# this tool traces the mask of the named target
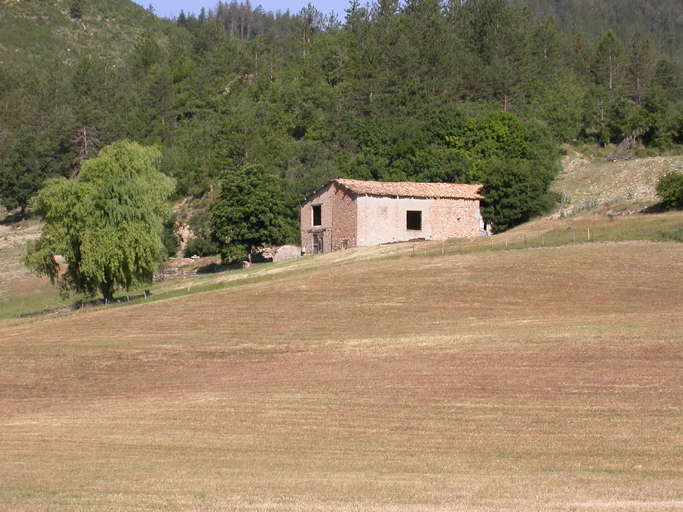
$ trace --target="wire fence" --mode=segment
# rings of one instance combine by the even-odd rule
[[[395,248],[388,247],[387,255],[403,256],[407,255],[415,257],[477,253],[487,251],[516,250],[530,248],[554,247],[580,244],[631,241],[639,240],[662,241],[672,240],[683,242],[683,220],[671,225],[661,225],[659,229],[648,226],[615,225],[557,229],[543,231],[516,233],[506,233],[490,236],[452,239],[442,241],[422,240],[407,244],[396,244]]]

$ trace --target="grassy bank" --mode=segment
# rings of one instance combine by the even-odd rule
[[[150,286],[152,300],[163,299],[272,279],[281,275],[315,271],[321,266],[344,265],[365,259],[460,255],[493,251],[524,249],[538,247],[553,247],[589,243],[639,241],[683,241],[683,212],[673,212],[652,214],[610,215],[597,211],[560,219],[534,221],[499,235],[442,241],[419,241],[352,250],[326,255],[322,259],[310,258],[273,265],[264,265],[249,269],[199,275],[184,279],[172,279]],[[4,278],[0,286],[0,319],[60,310],[65,311],[84,297],[62,298],[46,279],[32,278],[21,262],[21,256],[27,239],[37,236],[37,225],[31,224],[0,234],[0,273]],[[118,293],[117,297],[127,306],[130,297],[138,300],[143,297],[144,289]]]

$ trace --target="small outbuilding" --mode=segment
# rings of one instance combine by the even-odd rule
[[[415,240],[440,240],[457,237],[467,237],[487,234],[486,225],[480,213],[481,185],[442,183],[377,182],[342,179],[335,179],[318,189],[301,204],[301,242],[303,250],[309,255],[360,246],[371,246],[388,243]]]

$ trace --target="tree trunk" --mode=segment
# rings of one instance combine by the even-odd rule
[[[105,302],[111,302],[115,299],[113,297],[114,289],[114,284],[110,282],[102,282],[99,286],[102,295]]]

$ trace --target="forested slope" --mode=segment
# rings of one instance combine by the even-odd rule
[[[111,65],[117,64],[134,43],[138,35],[144,30],[155,32],[161,36],[173,26],[170,21],[157,18],[154,14],[127,0],[100,0],[96,1],[80,0],[1,0],[0,5],[0,60],[5,70],[20,71],[43,65],[53,59],[65,62],[76,63],[81,56],[88,55],[104,59]]]
[[[683,62],[683,3],[674,0],[513,0],[515,4],[527,6],[541,18],[552,16],[557,20],[559,26],[568,33],[575,29],[580,31],[591,40],[595,40],[611,28],[622,41],[630,41],[637,32],[650,39],[654,51],[660,56],[668,57],[680,66]]]
[[[498,0],[441,3],[436,0],[382,1],[365,6],[352,1],[341,20],[325,16],[311,6],[298,13],[269,13],[248,4],[221,3],[196,15],[160,20],[148,30],[131,30],[128,42],[105,38],[92,28],[98,20],[112,34],[121,34],[120,17],[107,17],[95,10],[99,2],[57,0],[26,2],[20,12],[18,3],[4,3],[0,21],[11,11],[52,25],[51,34],[59,33],[59,23],[69,24],[72,39],[92,32],[91,44],[72,59],[48,50],[42,65],[26,66],[3,59],[0,78],[0,195],[5,206],[23,206],[47,176],[75,176],[82,160],[94,156],[100,148],[123,138],[161,146],[164,172],[176,178],[178,197],[211,198],[219,177],[254,171],[281,181],[272,202],[288,211],[290,228],[295,226],[299,200],[329,178],[483,182],[486,214],[499,230],[530,218],[554,202],[548,188],[558,169],[558,142],[584,141],[610,145],[631,136],[641,148],[675,148],[683,142],[683,108],[677,57],[657,42],[666,32],[639,33],[578,26],[565,32],[566,22],[537,16],[530,8]],[[123,0],[111,0],[111,5],[128,5],[139,19],[152,15]],[[196,230],[210,236],[206,216],[195,220]],[[46,45],[23,42],[16,47],[30,53]],[[82,18],[74,17],[73,4],[82,5]],[[52,21],[54,8],[62,14],[61,22]]]

